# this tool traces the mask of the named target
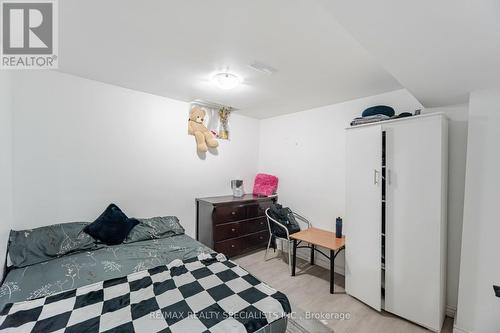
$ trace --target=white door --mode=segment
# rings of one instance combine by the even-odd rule
[[[440,303],[443,274],[445,274],[442,264],[444,254],[442,237],[444,227],[442,219],[443,213],[443,168],[442,159],[443,153],[442,120],[440,116],[435,116],[386,124],[384,128],[386,132],[386,158],[387,164],[386,209],[385,281],[385,310],[396,314],[434,330],[440,330]]]
[[[347,130],[346,145],[347,164],[346,177],[346,207],[345,230],[346,239],[345,262],[346,292],[379,311],[381,307],[381,197],[381,176],[382,142],[381,127],[376,125]]]

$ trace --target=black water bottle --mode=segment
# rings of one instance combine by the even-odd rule
[[[342,219],[341,217],[337,217],[336,220],[336,238],[342,238]]]

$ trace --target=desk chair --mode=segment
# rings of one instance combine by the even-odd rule
[[[292,254],[292,246],[293,240],[290,239],[290,235],[287,227],[281,223],[274,219],[269,215],[269,208],[267,208],[265,212],[268,224],[269,235],[269,239],[267,247],[265,253],[265,260],[267,260],[267,256],[269,248],[270,248],[273,234],[272,233],[271,223],[273,223],[286,232],[286,237],[281,237],[275,236],[275,239],[279,239],[282,245],[281,249],[283,252],[283,243],[288,244],[288,262],[290,273],[292,275],[292,262],[291,258]],[[300,227],[300,221],[307,225],[307,229],[311,227],[311,223],[307,219],[300,215],[292,211],[293,216],[295,217]],[[302,226],[300,230],[303,230]]]

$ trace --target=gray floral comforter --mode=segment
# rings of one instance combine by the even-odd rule
[[[208,253],[214,252],[185,234],[171,237],[144,241],[114,246],[107,246],[94,250],[67,255],[56,259],[9,271],[0,289],[0,310],[7,304],[41,297],[65,290],[69,290],[89,284],[122,276],[168,263],[175,259],[185,260],[194,257],[203,252]]]

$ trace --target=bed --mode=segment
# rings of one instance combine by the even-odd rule
[[[181,232],[151,239],[111,246],[96,244],[82,251],[75,251],[26,266],[9,268],[0,290],[0,331],[31,332],[73,331],[99,332],[103,331],[138,332],[185,332],[188,326],[190,332],[285,332],[290,306],[286,296],[266,285],[229,260]],[[111,296],[127,294],[128,310],[118,307],[106,309],[111,318],[119,318],[121,313],[125,315],[114,324],[107,319],[88,322],[88,318],[78,319],[76,306],[83,295],[101,295],[105,308]],[[213,323],[200,318],[201,307],[212,309],[216,307],[225,314]],[[266,318],[240,318],[235,316],[249,310],[263,314]],[[153,318],[155,313],[165,317],[165,310],[169,314],[182,314],[180,319]],[[166,297],[167,293],[181,298],[172,306],[172,296]],[[247,307],[243,310],[240,305],[229,304],[228,299],[236,303],[243,302]],[[189,311],[175,308],[189,303]],[[205,282],[213,278],[217,279],[218,284]],[[231,295],[219,293],[231,289]],[[160,293],[164,299],[164,305],[159,301]],[[87,326],[75,325],[85,321]],[[106,316],[103,311],[98,317]],[[148,308],[153,302],[155,307]],[[191,301],[196,298],[198,303]]]

